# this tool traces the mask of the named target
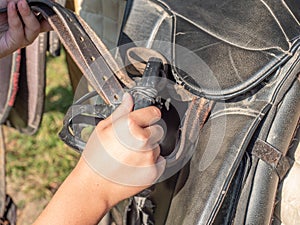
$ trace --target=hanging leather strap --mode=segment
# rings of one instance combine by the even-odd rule
[[[123,89],[114,74],[121,76],[119,78],[124,81],[126,78],[126,74],[122,73],[103,43],[85,23],[82,19],[69,10],[54,2],[43,0],[34,0],[29,2],[29,4],[34,11],[41,13],[44,17],[58,34],[63,44],[71,56],[91,85],[104,100],[108,105],[115,105],[119,103],[123,94]]]
[[[50,31],[49,33],[48,46],[48,50],[51,55],[55,57],[60,55],[61,47],[61,43],[57,34],[55,31]],[[56,2],[65,7],[66,7],[66,0],[53,0]]]
[[[66,49],[96,92],[102,97],[107,104],[112,105],[116,105],[120,103],[123,93],[123,89],[119,81],[121,81],[125,86],[130,87],[134,86],[135,82],[131,80],[124,70],[120,68],[108,50],[102,42],[97,36],[86,24],[82,19],[71,11],[56,3],[48,0],[28,0],[29,5],[33,11],[40,14],[44,18],[45,18],[57,33]],[[5,11],[5,9],[0,9],[0,13]]]

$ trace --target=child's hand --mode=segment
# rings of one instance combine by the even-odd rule
[[[0,58],[8,55],[18,49],[27,46],[33,42],[40,32],[51,30],[50,26],[45,20],[40,23],[34,14],[30,9],[26,0],[0,0],[0,8],[7,7],[7,13],[0,14]]]
[[[159,109],[153,106],[132,111],[133,103],[131,96],[127,93],[121,105],[109,118],[99,123],[95,130],[91,136],[83,153],[83,157],[85,162],[99,177],[105,185],[102,185],[102,192],[107,192],[108,201],[112,205],[123,199],[127,198],[154,184],[158,178],[162,175],[165,167],[165,159],[160,156],[160,150],[159,143],[164,136],[164,132],[161,126],[154,124],[162,117]]]
[[[164,133],[162,128],[154,123],[161,117],[160,110],[153,106],[133,111],[133,102],[130,95],[126,94],[121,104],[111,116],[99,123],[92,134],[76,167],[60,187],[46,208],[35,223],[35,225],[42,224],[54,225],[61,224],[98,224],[99,220],[103,217],[108,210],[120,201],[133,195],[152,185],[162,174],[165,168],[166,162],[164,158],[160,156],[160,148],[158,144]]]

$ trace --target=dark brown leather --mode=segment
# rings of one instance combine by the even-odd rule
[[[28,2],[31,8],[42,15],[50,24],[56,32],[67,50],[88,81],[91,85],[105,101],[108,105],[117,105],[120,101],[123,94],[123,89],[119,80],[128,87],[132,87],[135,83],[130,79],[124,71],[120,69],[115,61],[99,38],[94,33],[85,23],[81,18],[57,3],[45,0],[29,0]],[[4,76],[12,80],[2,83],[3,88],[1,88],[2,99],[0,111],[1,122],[13,127],[25,133],[32,134],[37,130],[42,116],[44,98],[45,78],[45,56],[47,41],[45,34],[41,34],[39,38],[30,46],[22,50],[21,59],[21,73],[23,73],[19,81],[16,80],[18,73],[11,73],[11,66],[6,66],[15,61],[9,58],[1,60],[7,65],[1,67],[8,76]],[[1,9],[0,13],[6,11],[6,9]],[[9,120],[7,118],[10,112]]]
[[[34,1],[30,0],[29,3],[32,9],[41,13],[44,17],[57,32],[63,44],[94,89],[99,93],[108,104],[113,105],[119,103],[123,94],[123,90],[115,75],[115,73],[123,83],[128,86],[132,86],[133,82],[118,66],[102,42],[86,24],[83,20],[72,12],[53,2],[49,1],[38,0]]]

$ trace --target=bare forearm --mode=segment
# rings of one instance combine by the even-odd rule
[[[81,160],[59,189],[46,208],[34,224],[36,225],[43,224],[51,225],[67,224],[73,225],[78,224],[96,224],[109,209],[110,207],[109,203],[106,201],[107,197],[105,192],[106,188],[105,185],[105,180],[97,175],[86,165],[82,159]]]
[[[150,107],[131,112],[133,105],[133,100],[129,94],[124,95],[122,103],[112,115],[99,123],[90,137],[82,156],[75,168],[59,189],[49,204],[34,224],[37,225],[43,224],[52,225],[66,224],[71,225],[83,224],[87,225],[92,224],[97,224],[98,222],[112,206],[152,185],[163,172],[165,167],[165,160],[159,156],[160,150],[158,142],[163,136],[163,129],[154,124],[160,117],[160,111],[154,107]]]

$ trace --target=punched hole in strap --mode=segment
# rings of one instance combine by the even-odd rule
[[[116,94],[115,93],[114,98],[115,100],[119,100],[121,98]]]

